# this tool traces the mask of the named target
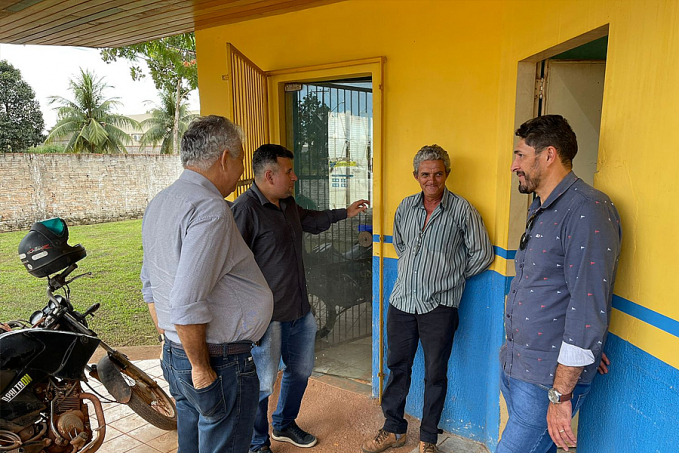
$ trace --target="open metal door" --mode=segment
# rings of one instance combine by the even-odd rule
[[[252,166],[252,157],[255,150],[261,145],[269,142],[269,124],[267,84],[267,74],[239,51],[231,44],[227,42],[227,61],[229,113],[231,120],[243,129],[246,138],[243,146],[245,155],[244,162],[244,172],[239,181],[235,193],[236,197],[245,192],[254,180],[254,174]]]

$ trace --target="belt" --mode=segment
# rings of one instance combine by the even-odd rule
[[[210,356],[219,357],[227,355],[236,355],[250,352],[253,346],[253,343],[249,341],[243,341],[241,342],[225,343],[217,344],[207,343],[208,352]],[[165,337],[165,342],[171,347],[184,350],[183,346],[179,343],[174,342],[166,338]]]

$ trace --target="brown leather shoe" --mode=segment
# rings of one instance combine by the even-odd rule
[[[420,441],[419,446],[419,453],[440,453],[440,451],[437,447],[436,444]]]
[[[406,434],[402,434],[398,440],[395,433],[391,433],[382,429],[380,429],[376,437],[373,439],[366,441],[362,446],[363,453],[378,453],[390,448],[397,448],[403,446],[406,442]]]

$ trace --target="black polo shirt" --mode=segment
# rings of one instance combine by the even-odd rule
[[[233,203],[232,210],[235,221],[246,243],[250,248],[274,296],[274,307],[272,321],[287,322],[302,318],[310,311],[303,259],[303,247],[302,238],[303,232],[317,234],[326,230],[334,223],[347,217],[347,209],[340,209],[321,211],[308,210],[298,206],[293,197],[280,200],[280,208],[269,201],[254,184]]]

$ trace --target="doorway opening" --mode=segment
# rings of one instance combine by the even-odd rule
[[[294,170],[299,179],[295,186],[296,201],[303,208],[318,210],[345,208],[356,200],[365,199],[371,203],[366,212],[334,224],[325,233],[304,235],[304,259],[310,303],[318,325],[315,372],[369,382],[371,378],[372,350],[373,226],[373,97],[371,76],[356,78],[285,84],[286,144],[295,153]]]
[[[575,174],[589,184],[594,185],[598,162],[598,149],[603,100],[603,96],[608,40],[608,26],[604,26],[526,59],[518,63],[516,104],[514,129],[518,128],[522,123],[532,118],[547,114],[560,114],[568,120],[576,135],[578,143],[578,152],[573,162],[573,170]],[[524,230],[527,210],[533,196],[520,194],[517,190],[512,190],[510,210],[508,250],[517,250],[519,239]],[[518,187],[518,178],[512,174],[512,188]],[[513,265],[507,268],[508,275],[513,275]]]
[[[598,147],[602,107],[608,37],[603,37],[542,61],[539,64],[543,82],[542,96],[538,98],[538,116],[545,114],[559,114],[567,118],[576,135],[578,142],[578,153],[573,162],[573,172],[590,185],[594,185],[594,177],[597,167]]]

